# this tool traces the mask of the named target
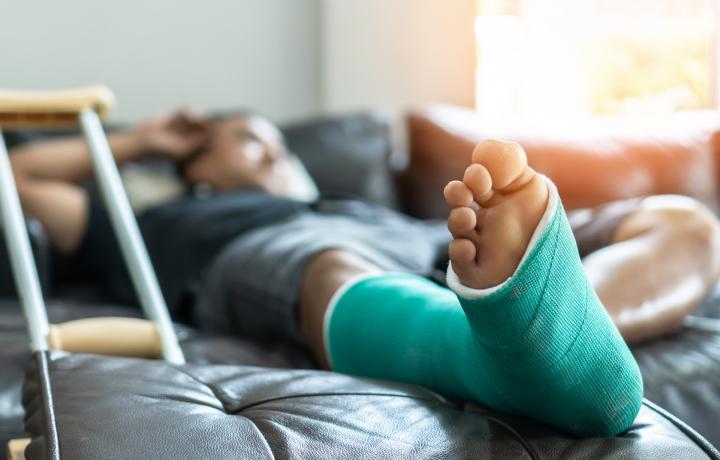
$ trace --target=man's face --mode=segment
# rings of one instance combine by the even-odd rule
[[[273,193],[282,188],[285,181],[284,169],[280,167],[286,158],[286,149],[280,132],[269,120],[256,116],[239,116],[228,118],[213,124],[207,149],[189,161],[185,168],[185,176],[192,183],[205,182],[219,190],[230,190],[251,187],[258,187]]]

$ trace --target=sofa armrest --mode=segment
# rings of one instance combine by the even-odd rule
[[[492,127],[472,110],[449,106],[432,106],[411,112],[407,118],[410,146],[410,163],[402,178],[401,190],[406,211],[420,217],[445,217],[448,211],[442,197],[442,190],[447,181],[461,177],[469,162],[474,145],[482,139],[493,138],[518,142],[526,151],[530,166],[554,181],[567,209],[592,207],[615,200],[658,194],[680,194],[696,198],[715,210],[718,203],[717,155],[720,149],[720,123],[717,112],[695,112],[681,113],[659,119],[646,120],[593,118],[571,124],[546,126],[517,124],[504,128]]]

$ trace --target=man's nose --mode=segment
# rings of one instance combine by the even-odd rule
[[[282,149],[276,146],[270,145],[266,145],[264,150],[265,154],[265,160],[268,162],[274,162],[278,160],[282,155]]]

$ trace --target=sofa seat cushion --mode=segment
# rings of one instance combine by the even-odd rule
[[[11,439],[25,437],[22,421],[24,414],[20,399],[22,383],[26,369],[31,362],[31,355],[29,351],[29,340],[26,326],[20,305],[14,300],[1,300],[0,305],[0,459],[4,458],[6,442]],[[115,307],[102,308],[96,305],[86,305],[69,302],[62,302],[50,301],[48,305],[48,315],[51,322],[56,323],[68,321],[91,316],[132,316],[137,310]]]
[[[34,439],[26,452],[29,458],[42,458],[50,447],[58,448],[61,458],[85,459],[110,457],[171,459],[184,458],[302,459],[351,458],[553,458],[561,457],[644,458],[717,458],[717,451],[677,420],[646,403],[631,430],[616,438],[578,439],[525,418],[496,414],[477,408],[459,406],[419,387],[313,370],[284,370],[242,366],[177,366],[158,361],[55,353],[36,355],[36,366],[30,369],[22,397],[27,411],[26,428]]]
[[[718,420],[720,416],[720,333],[696,330],[686,330],[681,333],[669,335],[651,342],[633,347],[633,352],[643,375],[645,397],[658,404],[689,424],[715,446],[720,446],[720,430],[718,430]]]
[[[238,364],[269,367],[294,368],[310,368],[315,366],[310,353],[297,345],[277,342],[271,343],[261,343],[245,339],[216,335],[205,334],[187,327],[176,325],[179,340],[187,361],[199,364]],[[25,437],[22,423],[24,412],[20,401],[21,387],[26,369],[31,361],[31,357],[25,323],[20,306],[16,300],[0,301],[0,447],[0,459],[4,458],[4,447],[9,439]],[[48,301],[48,317],[53,324],[89,317],[113,316],[136,317],[140,316],[140,311],[134,308],[63,301]]]
[[[645,397],[658,404],[689,424],[713,444],[720,447],[720,433],[717,422],[720,415],[720,326],[720,285],[698,308],[695,314],[694,327],[688,326],[678,332],[633,347],[632,351],[643,374]]]

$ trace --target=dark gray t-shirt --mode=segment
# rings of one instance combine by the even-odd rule
[[[193,299],[193,285],[199,281],[203,272],[212,260],[227,243],[245,232],[286,219],[293,215],[308,210],[308,204],[273,196],[258,190],[246,190],[202,198],[191,196],[181,198],[144,211],[137,220],[164,295],[170,309],[176,311],[191,307]],[[137,303],[137,299],[106,209],[97,196],[90,195],[87,231],[79,247],[70,257],[56,254],[54,272],[56,282],[74,281],[94,284],[102,288],[111,300],[124,303]]]

